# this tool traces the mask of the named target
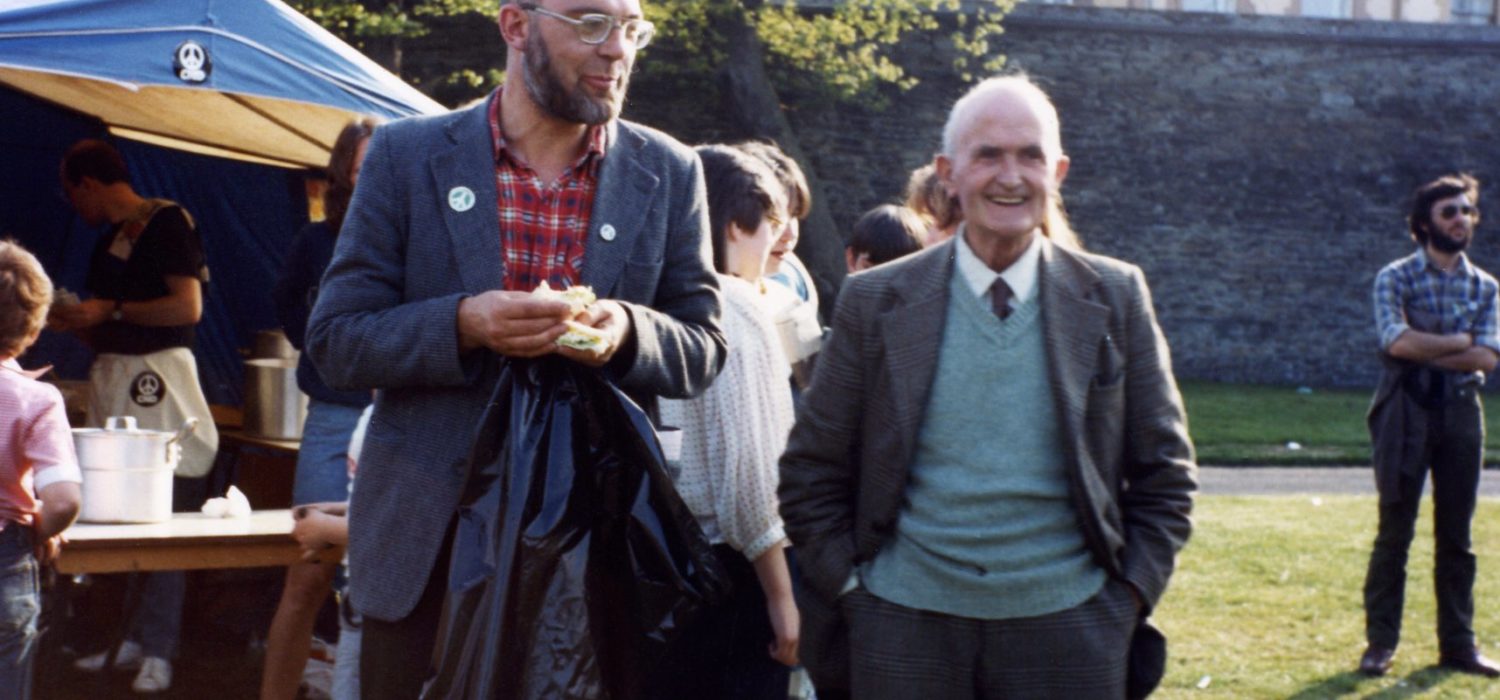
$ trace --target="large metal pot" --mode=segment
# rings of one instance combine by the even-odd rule
[[[309,399],[297,386],[296,375],[297,360],[291,359],[252,359],[245,362],[245,398],[243,410],[243,427],[246,433],[263,438],[290,440],[300,439]]]
[[[188,418],[177,432],[138,429],[135,417],[112,416],[107,419],[105,428],[81,428],[73,430],[75,447],[83,474],[81,521],[100,523],[147,523],[169,521],[172,511],[172,477],[181,455],[181,441],[194,431],[198,422],[196,418]]]

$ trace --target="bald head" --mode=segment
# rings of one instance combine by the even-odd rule
[[[1003,76],[982,81],[955,103],[943,133],[943,150],[933,163],[948,193],[958,201],[965,224],[965,238],[976,251],[987,246],[992,254],[985,261],[999,271],[1028,246],[1032,235],[1038,232],[1067,247],[1077,247],[1077,240],[1066,220],[1059,191],[1071,161],[1062,151],[1058,115],[1048,96],[1025,76]]]
[[[1056,110],[1047,94],[1027,77],[1022,75],[1009,75],[990,78],[976,85],[955,103],[951,110],[942,135],[942,153],[952,157],[962,134],[968,130],[979,115],[994,110],[997,105],[1019,105],[1032,114],[1042,125],[1042,144],[1050,161],[1057,161],[1063,154],[1060,135],[1060,121]]]

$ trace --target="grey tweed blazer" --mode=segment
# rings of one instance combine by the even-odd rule
[[[1190,532],[1189,514],[1196,485],[1196,466],[1165,340],[1155,320],[1148,289],[1139,268],[1106,257],[1064,250],[1043,239],[1039,283],[1045,347],[1050,356],[1050,385],[1061,425],[1072,497],[1086,542],[1100,565],[1114,577],[1130,582],[1152,607],[1156,605]],[[929,396],[946,317],[954,247],[950,242],[849,278],[839,297],[832,334],[824,348],[780,466],[781,511],[806,580],[821,599],[832,602],[857,564],[871,559],[893,533],[909,478],[909,465]],[[1003,421],[1008,406],[974,407]]]
[[[446,115],[406,119],[380,127],[370,143],[358,186],[309,323],[307,349],[325,382],[338,389],[379,389],[350,507],[350,558],[352,599],[363,614],[391,622],[409,614],[425,587],[467,478],[466,456],[477,419],[492,391],[497,355],[480,351],[461,355],[457,348],[456,309],[461,298],[502,286],[500,237],[492,143],[484,104]],[[633,340],[604,368],[624,391],[648,401],[655,395],[686,399],[703,391],[723,364],[726,343],[719,327],[720,297],[712,266],[702,168],[693,151],[660,132],[617,120],[611,123],[586,243],[582,280],[602,296],[622,301],[633,321]]]

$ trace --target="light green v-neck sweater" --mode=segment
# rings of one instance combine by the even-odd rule
[[[914,454],[907,497],[891,541],[863,568],[862,579],[869,592],[903,606],[980,619],[1011,619],[1064,610],[1084,602],[1100,589],[1106,577],[1088,553],[1069,495],[1061,437],[1049,385],[1038,297],[1020,304],[1002,323],[955,273],[934,383]]]

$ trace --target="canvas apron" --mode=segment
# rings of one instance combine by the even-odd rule
[[[195,359],[191,351],[183,346],[141,355],[100,353],[90,369],[87,427],[102,427],[108,416],[134,416],[140,429],[177,431],[188,417],[198,417],[197,429],[182,443],[182,456],[175,473],[178,477],[203,477],[212,469],[218,445],[218,434],[206,400],[200,387]]]

